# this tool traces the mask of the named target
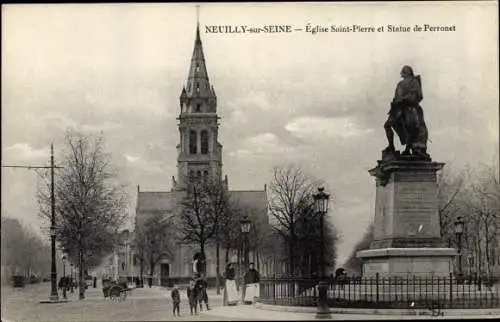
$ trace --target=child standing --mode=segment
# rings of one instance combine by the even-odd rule
[[[171,292],[171,296],[173,305],[173,315],[175,316],[177,310],[177,315],[180,316],[180,301],[181,303],[180,297],[180,293],[178,288],[175,284]]]
[[[198,297],[198,290],[197,288],[194,280],[191,280],[189,285],[187,289],[187,296],[189,300],[189,303],[191,315],[193,315],[193,311],[196,316],[197,314],[197,305],[199,300]]]

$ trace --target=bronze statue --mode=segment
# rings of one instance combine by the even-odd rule
[[[404,79],[398,83],[393,100],[392,100],[388,118],[384,125],[388,142],[388,146],[384,149],[384,153],[395,153],[393,129],[399,137],[401,144],[406,146],[403,155],[413,155],[428,158],[427,149],[428,131],[424,119],[423,110],[419,104],[423,98],[420,75],[414,76],[413,69],[409,66],[404,66],[401,71],[401,77]]]

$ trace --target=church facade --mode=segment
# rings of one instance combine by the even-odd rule
[[[245,191],[230,191],[227,176],[223,176],[222,145],[219,141],[219,122],[220,118],[217,113],[217,98],[214,88],[209,79],[198,25],[196,31],[194,47],[186,83],[181,89],[178,121],[179,143],[176,147],[177,151],[177,177],[172,177],[172,187],[170,191],[141,191],[138,185],[135,225],[140,227],[149,216],[156,216],[171,221],[179,227],[180,223],[181,202],[185,198],[190,180],[208,177],[219,180],[229,192],[230,199],[253,211],[251,217],[267,221],[267,199],[265,185],[263,190]],[[192,263],[193,255],[200,250],[197,245],[191,245],[178,241],[172,255],[162,259],[155,269],[154,280],[163,285],[167,279],[186,278],[192,275]],[[205,248],[207,277],[216,277],[216,260],[215,247],[209,243]],[[220,248],[220,272],[223,272],[225,264],[225,250]],[[134,261],[134,275],[138,276],[140,272],[139,263]],[[235,259],[235,255],[231,254],[231,260]]]

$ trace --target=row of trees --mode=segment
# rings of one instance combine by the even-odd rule
[[[237,253],[238,261],[243,258],[244,250],[243,234],[240,229],[240,220],[247,215],[252,222],[248,245],[258,269],[261,263],[286,264],[283,273],[302,275],[310,275],[320,272],[320,239],[319,218],[314,209],[313,195],[320,183],[303,172],[300,168],[289,165],[275,168],[272,181],[267,192],[268,202],[260,207],[242,202],[235,193],[231,193],[219,178],[190,178],[187,192],[180,202],[178,217],[171,220],[164,220],[160,214],[150,216],[136,227],[136,239],[141,267],[149,266],[149,274],[153,275],[155,267],[161,258],[173,256],[173,250],[179,242],[197,245],[204,256],[208,245],[215,246],[216,275],[218,279],[223,271],[219,266],[222,257],[226,265],[229,261],[231,251]],[[325,231],[324,235],[326,266],[335,267],[336,245],[339,238],[336,230],[328,218],[325,222]],[[282,265],[274,265],[275,272]]]
[[[281,260],[287,261],[286,272],[295,275],[308,275],[320,273],[321,260],[319,251],[321,247],[320,228],[320,219],[314,208],[313,196],[322,182],[304,173],[300,168],[291,165],[283,167],[274,168],[273,179],[269,188],[269,212],[271,221],[272,233],[279,237],[281,249],[286,251],[277,254]],[[330,270],[335,267],[336,253],[336,247],[340,237],[328,216],[324,220],[324,234],[325,264]]]
[[[126,196],[124,188],[117,181],[117,173],[110,163],[110,156],[105,150],[105,143],[102,137],[92,137],[74,132],[69,132],[66,137],[66,144],[61,155],[60,169],[56,170],[54,190],[55,199],[56,237],[59,246],[67,255],[69,261],[79,268],[79,297],[83,300],[85,291],[84,282],[85,276],[89,269],[98,266],[103,258],[112,252],[118,237],[118,233],[123,224],[126,217]],[[51,208],[51,183],[48,175],[44,175],[38,191],[38,201],[41,216],[50,228]]]
[[[462,260],[462,266],[465,270],[464,274],[473,274],[490,275],[494,273],[493,268],[500,266],[500,185],[498,164],[478,166],[474,169],[468,168],[457,173],[446,171],[441,172],[438,177],[438,208],[442,239],[448,246],[458,248],[458,239],[455,233],[455,223],[458,217],[463,218],[465,225],[461,246],[462,255],[458,260]],[[371,224],[366,231],[362,238],[355,246],[346,264],[349,269],[355,273],[359,273],[361,268],[361,262],[356,256],[357,251],[368,248],[373,238],[373,224]]]
[[[32,230],[25,227],[16,219],[7,217],[2,217],[1,223],[2,227],[1,243],[2,247],[2,282],[6,282],[12,275],[22,275],[26,277],[30,277],[34,276],[40,278],[45,278],[49,276],[50,272],[51,257],[50,246],[39,236]]]

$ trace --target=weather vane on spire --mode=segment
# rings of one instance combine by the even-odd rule
[[[199,12],[200,6],[198,3],[196,6],[196,16],[197,24],[199,27]]]

